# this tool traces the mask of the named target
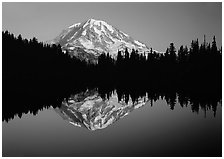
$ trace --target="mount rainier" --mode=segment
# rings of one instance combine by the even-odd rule
[[[70,26],[61,32],[61,34],[48,43],[53,44],[60,44],[63,52],[68,52],[71,56],[75,56],[84,59],[97,59],[98,56],[103,53],[108,53],[112,56],[115,57],[119,51],[123,51],[127,48],[129,52],[133,49],[138,50],[139,53],[146,53],[146,54],[150,52],[148,47],[144,44],[137,40],[135,40],[130,36],[105,22],[101,20],[90,19],[82,23],[77,23]]]

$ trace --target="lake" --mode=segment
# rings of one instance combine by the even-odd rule
[[[170,99],[160,96],[155,100],[148,94],[140,96],[133,101],[133,97],[119,97],[118,93],[114,91],[105,98],[99,95],[98,90],[94,89],[71,95],[70,97],[64,100],[60,106],[56,107],[50,106],[39,109],[35,113],[28,110],[20,115],[16,114],[12,117],[7,119],[5,117],[3,108],[2,136],[2,154],[4,157],[11,156],[68,156],[151,156],[157,157],[168,156],[221,156],[222,150],[222,113],[221,102],[218,102],[216,106],[208,106],[195,108],[195,103],[190,102],[183,104],[177,93],[172,106]],[[13,110],[13,105],[7,105]]]

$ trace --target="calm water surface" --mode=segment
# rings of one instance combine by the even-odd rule
[[[17,116],[8,122],[2,121],[2,148],[3,156],[221,156],[222,142],[222,122],[221,103],[218,104],[215,118],[212,110],[207,110],[206,113],[200,108],[199,113],[192,112],[191,105],[181,107],[178,101],[175,105],[175,109],[171,110],[166,101],[160,98],[151,106],[151,102],[145,102],[143,105],[127,111],[125,116],[119,117],[108,124],[105,128],[93,130],[83,127],[78,127],[74,121],[81,121],[77,119],[69,119],[69,115],[64,114],[62,109],[52,107],[39,111],[36,116],[29,113],[25,114],[20,118]]]

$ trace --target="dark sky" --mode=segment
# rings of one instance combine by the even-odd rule
[[[192,39],[199,38],[199,42],[203,42],[203,35],[206,34],[206,40],[211,43],[213,35],[216,35],[218,47],[221,47],[222,29],[222,6],[221,2],[211,3],[200,3],[190,2],[186,3],[182,2],[177,3],[169,2],[161,2],[157,3],[149,2],[143,2],[139,3],[135,2],[127,2],[123,3],[119,2],[112,3],[106,2],[96,2],[92,3],[88,2],[83,3],[79,2],[66,3],[60,2],[41,2],[37,3],[13,2],[3,2],[2,17],[2,26],[3,30],[8,30],[16,35],[21,34],[26,38],[31,38],[35,36],[40,41],[50,40],[54,38],[64,29],[72,24],[85,21],[91,18],[103,20],[131,36],[135,39],[145,43],[147,46],[159,51],[165,51],[171,42],[174,42],[175,46],[179,48],[180,45],[189,45]]]

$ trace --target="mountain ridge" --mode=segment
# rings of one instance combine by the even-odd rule
[[[56,38],[49,42],[51,44],[60,44],[62,48],[63,52],[68,52],[70,55],[85,59],[85,58],[90,59],[92,58],[96,60],[98,56],[103,53],[108,53],[113,57],[117,55],[118,51],[123,51],[127,48],[129,52],[133,49],[138,50],[139,53],[150,53],[150,49],[143,43],[138,40],[133,39],[131,36],[102,20],[96,20],[91,18],[81,23],[76,23],[69,26],[60,33]]]

